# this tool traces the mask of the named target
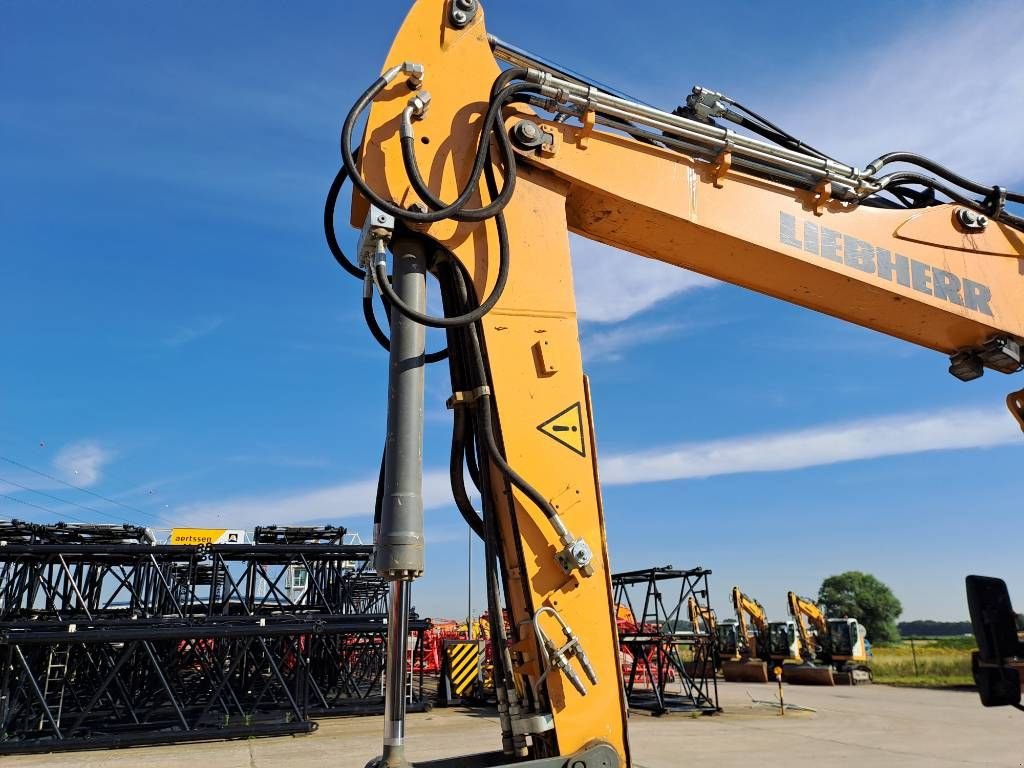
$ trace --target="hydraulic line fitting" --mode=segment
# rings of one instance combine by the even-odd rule
[[[563,673],[580,695],[587,696],[587,688],[571,664],[571,659],[575,656],[591,685],[597,685],[599,679],[583,648],[579,638],[569,625],[555,609],[544,605],[535,614],[533,620],[534,631],[545,662],[545,670],[538,685],[542,685],[552,670],[556,669]],[[539,618],[543,613],[550,613],[558,622],[565,638],[564,644],[559,647],[540,627]]]
[[[555,514],[549,519],[560,539],[561,543],[565,545],[563,549],[557,552],[555,556],[556,560],[566,574],[570,574],[575,570],[579,569],[585,578],[593,575],[594,569],[592,564],[593,556],[592,550],[584,539],[574,537],[566,527],[559,516]]]

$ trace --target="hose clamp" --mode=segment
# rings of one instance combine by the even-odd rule
[[[446,400],[446,407],[450,410],[461,407],[467,407],[473,405],[479,398],[491,395],[491,390],[489,386],[483,385],[471,390],[455,392]]]

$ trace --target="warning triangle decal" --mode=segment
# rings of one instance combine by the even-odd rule
[[[581,456],[586,456],[582,421],[581,403],[579,401],[537,426],[538,430],[574,451]]]

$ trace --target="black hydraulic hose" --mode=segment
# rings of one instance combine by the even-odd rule
[[[508,86],[491,102],[483,124],[473,169],[467,184],[458,197],[451,205],[432,211],[423,212],[406,210],[382,198],[371,189],[359,172],[352,147],[355,124],[362,113],[389,82],[383,77],[379,77],[360,97],[347,115],[342,128],[341,143],[342,160],[353,183],[360,192],[376,206],[394,217],[421,223],[430,223],[456,217],[475,192],[490,149],[490,134],[496,121],[499,117],[506,91],[510,97],[517,89],[521,90],[530,87],[525,84]],[[515,177],[510,171],[505,180],[505,187],[491,205],[503,201],[498,209],[510,198]],[[502,158],[507,168],[515,169],[514,153]]]
[[[523,83],[506,87],[492,101],[484,120],[481,139],[469,183],[463,190],[456,203],[464,197],[468,200],[476,188],[489,153],[489,136],[492,132],[497,138],[498,146],[505,170],[505,180],[502,188],[485,207],[469,209],[460,207],[449,217],[459,221],[481,221],[492,217],[505,207],[514,190],[516,170],[515,154],[500,111],[503,106],[512,101],[515,94],[535,88],[532,84]],[[453,210],[455,204],[446,204],[433,194],[423,179],[415,157],[415,141],[413,136],[405,136],[400,139],[404,168],[413,188],[429,207],[435,211]]]
[[[472,429],[467,429],[467,441],[465,451],[465,462],[471,481],[479,492],[482,486],[480,469],[477,460],[477,447],[475,437],[475,431]]]
[[[934,190],[948,197],[954,202],[981,212],[988,213],[986,202],[970,199],[956,190],[932,177],[910,171],[903,171],[891,174],[884,178],[886,188],[893,184],[918,184]],[[994,220],[1004,223],[1020,231],[1024,231],[1024,218],[1001,210],[989,216]]]
[[[436,317],[422,313],[408,306],[394,291],[387,278],[386,265],[378,263],[374,270],[375,282],[383,297],[405,316],[415,322],[434,328],[451,328],[470,325],[484,317],[495,305],[500,298],[507,284],[510,261],[507,228],[503,214],[499,212],[494,218],[498,236],[498,272],[495,284],[488,298],[473,310],[454,317]]]
[[[472,530],[482,539],[484,535],[484,527],[482,518],[474,509],[466,489],[463,471],[466,455],[467,413],[468,409],[462,405],[456,405],[453,409],[453,422],[449,469],[450,483],[456,505],[465,520]],[[463,391],[467,377],[463,358],[458,351],[463,347],[460,343],[461,329],[450,329],[446,331],[448,339],[448,349],[453,350],[449,357],[449,371],[453,391]],[[464,305],[464,297],[456,296],[454,282],[448,273],[451,268],[449,264],[440,266],[438,273],[445,313],[459,313]]]
[[[973,208],[979,208],[984,207],[982,203],[967,197],[957,190],[932,177],[912,171],[898,171],[883,178],[884,184],[883,189],[891,185],[908,184],[918,184],[932,189],[948,197],[955,202]]]
[[[362,302],[363,313],[365,321],[373,337],[384,350],[390,351],[390,341],[387,335],[383,331],[378,322],[374,313],[371,295],[363,297]]]
[[[988,195],[992,193],[994,188],[990,186],[986,186],[962,176],[926,157],[910,152],[898,151],[884,154],[871,163],[867,168],[868,172],[874,174],[887,165],[900,162],[916,165],[925,170],[939,175],[947,181],[957,186],[977,194]],[[1024,194],[1007,191],[1006,200],[1011,202],[1024,203]]]
[[[484,522],[474,508],[466,490],[463,472],[463,466],[466,453],[466,418],[462,407],[457,407],[454,412],[449,472],[453,498],[460,513],[475,534],[480,538],[484,538]]]
[[[441,263],[451,272],[440,272],[439,277],[442,287],[442,299],[446,314],[460,314],[468,307],[469,299],[466,274],[461,264],[450,256]],[[477,491],[481,493],[482,486],[477,455],[476,427],[472,409],[467,414],[467,426],[465,430],[464,453],[465,466]],[[462,390],[470,379],[470,375],[466,368],[465,354],[450,356],[450,373],[454,390]],[[466,350],[465,331],[460,328],[447,329],[449,349]]]
[[[831,159],[799,140],[785,133],[781,133],[772,128],[765,127],[759,123],[741,115],[737,115],[739,125],[779,145],[788,149],[813,155],[821,159],[827,160]]]
[[[768,129],[775,132],[786,139],[791,144],[791,148],[812,153],[822,159],[829,160],[836,162],[833,158],[807,144],[752,110],[740,103],[735,101],[730,98],[728,102],[745,113]],[[745,121],[745,125],[750,129],[758,132],[749,121]]]
[[[486,590],[490,631],[490,641],[492,648],[492,662],[495,667],[494,679],[508,690],[513,684],[511,677],[511,670],[506,668],[507,637],[505,632],[504,613],[501,608],[500,595],[498,548],[497,532],[493,507],[488,511],[485,504],[485,513],[483,519],[485,560]]]
[[[490,395],[484,395],[479,400],[477,411],[479,424],[484,440],[484,447],[489,457],[508,478],[512,485],[516,487],[536,505],[548,519],[556,518],[557,514],[550,502],[546,499],[508,464],[497,445],[492,421],[491,412],[492,401]],[[482,474],[481,479],[486,483]]]
[[[374,338],[385,351],[390,351],[390,339],[384,332],[377,320],[374,311],[371,295],[363,297],[362,302],[363,315],[367,326]],[[430,364],[438,362],[447,358],[450,350],[446,347],[436,351],[425,353],[424,362]],[[387,304],[384,309],[387,310]]]
[[[510,482],[533,502],[549,520],[556,518],[557,514],[550,502],[510,466],[497,445],[491,416],[492,398],[490,393],[479,395],[474,411],[477,417],[477,423],[482,437],[484,451],[490,459],[508,478]],[[488,383],[482,349],[475,323],[464,327],[470,360],[473,366],[476,381],[481,385]],[[486,472],[480,472],[480,481],[483,486],[487,483]],[[459,280],[465,280],[457,269],[454,273]]]
[[[334,218],[337,201],[340,191],[348,175],[346,168],[342,166],[337,173],[329,189],[324,208],[324,233],[329,248],[336,261],[344,270],[354,277],[362,280],[365,276],[365,272],[345,256],[337,240],[334,223]]]
[[[336,236],[334,219],[338,197],[341,189],[348,176],[346,168],[342,166],[337,173],[329,189],[324,208],[324,233],[329,248],[337,263],[349,274],[361,280],[365,279],[365,272],[348,259],[341,248]],[[372,296],[363,296],[362,306],[364,319],[372,335],[379,345],[389,352],[390,342],[388,336],[384,333],[373,312]],[[425,362],[429,364],[445,359],[447,355],[447,348],[425,354]],[[390,308],[385,301],[385,308],[390,314]]]

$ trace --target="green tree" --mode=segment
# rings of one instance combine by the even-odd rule
[[[825,578],[819,591],[818,600],[830,618],[848,617],[857,619],[865,627],[869,640],[876,643],[897,641],[900,637],[896,621],[902,611],[902,606],[889,587],[870,574],[857,571],[849,571]]]

